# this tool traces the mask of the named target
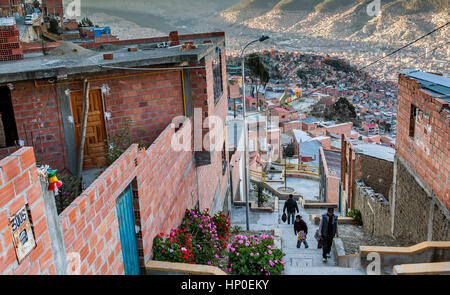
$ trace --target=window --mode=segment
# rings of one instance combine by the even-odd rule
[[[223,92],[222,70],[222,58],[221,49],[220,47],[216,47],[216,52],[215,56],[213,60],[213,66],[214,94],[214,103],[217,104]]]
[[[0,148],[4,147],[8,147],[17,145],[18,135],[14,113],[10,90],[7,86],[2,86],[0,89]]]
[[[415,125],[417,113],[417,107],[411,104],[410,115],[409,131],[409,135],[410,137],[414,137],[415,129]]]

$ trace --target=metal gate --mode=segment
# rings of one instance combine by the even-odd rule
[[[132,190],[130,184],[125,190],[117,199],[116,202],[117,214],[118,218],[120,235],[124,265],[125,275],[140,275],[140,270],[139,259],[137,247],[137,242],[135,230],[135,224],[133,204]]]

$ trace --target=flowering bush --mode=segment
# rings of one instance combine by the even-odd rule
[[[223,244],[217,228],[216,224],[208,213],[209,210],[202,211],[196,209],[192,210],[186,210],[184,218],[180,228],[190,233],[192,237],[193,253],[195,257],[195,262],[198,264],[212,264],[217,265],[220,258],[223,254]]]
[[[241,235],[236,235],[233,242],[228,245],[229,251],[227,272],[231,274],[248,275],[260,275],[283,274],[285,262],[281,259],[285,255],[281,250],[274,247],[274,241],[272,236],[262,234],[258,237],[253,235],[249,237]]]
[[[230,219],[221,212],[215,214],[212,218],[212,220],[216,226],[219,237],[219,239],[221,243],[222,248],[226,248],[229,237],[230,227],[231,226]]]
[[[165,237],[163,233],[157,234],[153,241],[153,245],[154,259],[159,261],[180,262],[192,264],[195,264],[195,258],[192,252],[192,238],[188,232],[182,229],[172,229],[171,233]]]

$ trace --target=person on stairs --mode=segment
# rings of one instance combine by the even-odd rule
[[[334,213],[334,208],[328,208],[327,213],[322,215],[318,230],[319,232],[319,236],[322,241],[323,257],[323,262],[327,263],[327,259],[331,257],[331,254],[330,254],[334,236],[338,237],[337,217]]]
[[[306,222],[302,219],[302,216],[298,215],[297,214],[296,219],[294,225],[294,233],[298,238],[297,244],[297,248],[300,248],[302,241],[304,244],[306,249],[309,247],[307,242],[306,240],[308,229]]]
[[[294,224],[294,219],[295,213],[299,213],[299,211],[297,203],[293,198],[293,194],[289,194],[289,196],[288,200],[286,200],[284,205],[283,212],[284,214],[287,210],[287,220],[289,225],[290,223],[291,219],[292,220],[292,224]]]

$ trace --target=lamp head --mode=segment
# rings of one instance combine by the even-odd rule
[[[262,35],[259,39],[259,42],[262,42],[270,38],[270,37],[266,35]]]

